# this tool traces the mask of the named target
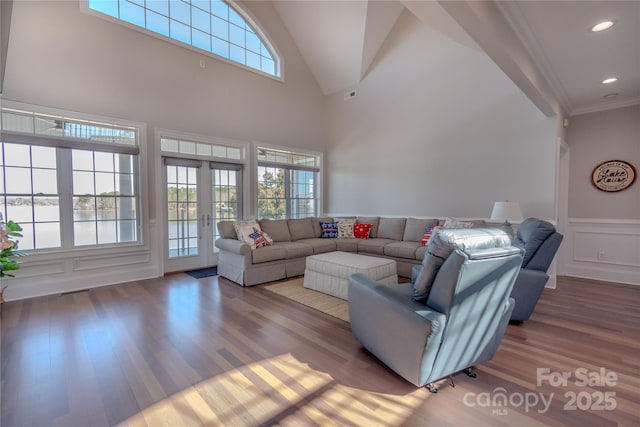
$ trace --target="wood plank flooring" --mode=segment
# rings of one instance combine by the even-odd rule
[[[560,277],[557,290],[546,289],[531,319],[520,325],[510,325],[495,359],[476,367],[479,376],[474,380],[462,374],[454,375],[455,388],[442,381],[438,395],[412,386],[380,363],[354,340],[347,323],[265,290],[260,286],[244,288],[218,277],[195,279],[180,273],[161,278],[94,289],[90,291],[5,303],[1,316],[1,426],[13,426],[188,426],[211,425],[238,426],[594,426],[640,426],[640,287]],[[563,373],[571,375],[565,382],[559,381]],[[583,385],[584,376],[592,381]]]

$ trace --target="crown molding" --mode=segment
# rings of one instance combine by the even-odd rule
[[[627,107],[636,105],[640,105],[640,96],[638,96],[604,103],[594,104],[595,105],[581,107],[571,111],[570,116],[574,116],[591,113],[615,109]]]

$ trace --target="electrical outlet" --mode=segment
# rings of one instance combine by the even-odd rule
[[[604,260],[605,258],[605,252],[603,251],[599,251],[597,255],[597,259],[600,260]]]
[[[201,66],[199,67],[204,69],[206,66],[205,60],[201,59],[199,65]]]

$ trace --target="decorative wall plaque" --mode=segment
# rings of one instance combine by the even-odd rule
[[[637,174],[635,167],[626,161],[616,160],[612,160],[601,163],[593,169],[591,180],[594,186],[600,190],[607,192],[616,192],[621,191],[629,187],[634,183]]]

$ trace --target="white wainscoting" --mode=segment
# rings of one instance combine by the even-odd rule
[[[565,240],[562,245],[566,261],[562,268],[562,274],[570,276],[622,283],[640,285],[640,221],[631,220],[595,219],[569,218]]]
[[[159,257],[152,248],[161,247],[157,241],[157,233],[155,221],[151,221],[149,228],[149,242],[143,246],[134,246],[117,249],[94,249],[78,251],[72,251],[54,254],[36,253],[24,258],[22,267],[16,274],[16,278],[2,278],[2,285],[8,285],[3,297],[8,301],[41,296],[58,294],[102,286],[162,276],[159,264]]]

